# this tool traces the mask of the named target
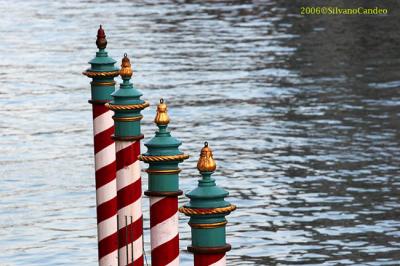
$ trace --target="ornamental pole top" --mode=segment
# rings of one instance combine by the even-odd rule
[[[102,27],[102,25],[100,25],[100,26],[97,33],[97,37],[96,44],[99,49],[105,49],[107,45],[107,42],[105,33]]]
[[[200,157],[198,161],[197,167],[202,177],[198,181],[198,186],[193,190],[186,194],[187,197],[190,198],[190,202],[183,207],[186,208],[192,209],[201,208],[210,209],[215,208],[221,208],[226,207],[232,205],[224,199],[229,193],[224,189],[218,186],[217,185],[214,178],[211,177],[216,168],[216,164],[213,158],[212,151],[207,142],[205,142],[200,154]],[[227,215],[227,213],[225,212],[222,214]]]
[[[130,61],[126,53],[125,53],[123,58],[122,60],[120,74],[123,80],[124,79],[130,79],[132,76],[133,72],[132,70]]]
[[[211,149],[208,145],[208,142],[205,142],[200,154],[200,156],[197,165],[197,169],[201,172],[214,172],[216,169],[216,164],[213,158],[213,154]]]
[[[158,126],[164,126],[168,125],[170,121],[169,116],[167,110],[167,106],[163,99],[161,97],[160,102],[157,106],[157,113],[155,118],[154,121]]]
[[[167,126],[170,120],[167,111],[167,106],[164,100],[160,98],[160,102],[157,107],[157,114],[154,120],[158,127],[158,131],[156,131],[154,137],[144,144],[148,149],[148,151],[140,156],[140,160],[145,162],[154,163],[160,166],[164,161],[164,163],[173,162],[179,163],[188,158],[189,156],[180,151],[179,147],[182,143],[181,141],[172,136],[171,137],[171,132],[167,130]]]

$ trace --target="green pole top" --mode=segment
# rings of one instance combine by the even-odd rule
[[[190,203],[183,207],[188,208],[203,208],[208,209],[217,208],[221,208],[233,206],[228,202],[223,199],[230,193],[224,189],[217,186],[215,180],[211,176],[216,169],[216,164],[214,160],[212,151],[207,142],[205,142],[200,154],[200,157],[197,164],[197,168],[199,171],[202,177],[198,182],[198,187],[185,195],[190,198]]]
[[[147,152],[139,156],[139,160],[149,163],[149,168],[145,170],[149,174],[148,183],[148,190],[144,193],[149,196],[177,196],[182,194],[182,192],[179,188],[179,172],[182,171],[178,168],[178,164],[189,157],[178,149],[182,142],[171,136],[171,133],[167,129],[170,120],[167,111],[167,106],[164,100],[160,98],[160,102],[157,107],[157,113],[154,121],[158,127],[154,137],[144,145],[148,148]]]
[[[118,68],[113,65],[117,62],[109,56],[105,50],[107,43],[106,36],[104,31],[101,25],[98,30],[96,44],[99,49],[100,50],[96,53],[96,57],[90,61],[91,67],[82,73],[92,79],[91,86],[91,98],[88,103],[94,104],[98,104],[102,105],[108,102],[112,99],[111,94],[115,89],[115,84],[114,77],[118,76],[119,72]]]
[[[216,185],[215,180],[211,176],[216,169],[216,164],[213,158],[213,153],[207,142],[205,142],[200,154],[200,157],[197,164],[197,168],[202,176],[198,183],[198,187],[185,195],[191,199],[189,203],[179,208],[179,211],[190,217],[189,225],[191,225],[192,245],[188,247],[188,251],[194,253],[224,253],[230,250],[231,246],[226,243],[226,226],[227,222],[225,218],[228,214],[236,209],[236,206],[231,204],[223,199],[230,193]]]
[[[96,44],[99,50],[96,54],[96,57],[89,61],[89,64],[91,64],[91,68],[87,69],[83,74],[91,78],[98,79],[104,79],[111,78],[115,77],[119,75],[119,69],[113,65],[117,62],[113,58],[109,57],[105,49],[107,44],[106,36],[104,30],[100,24],[97,34]]]
[[[140,112],[144,109],[149,106],[149,103],[141,99],[142,93],[136,89],[130,81],[133,73],[130,61],[126,53],[125,53],[122,60],[121,69],[119,72],[123,81],[120,85],[120,88],[111,94],[112,98],[112,101],[106,105],[109,109],[114,111],[115,115],[113,117],[115,124],[115,133],[114,138],[118,140],[125,140],[129,141],[136,140],[143,138],[140,129],[140,121],[143,117]]]
[[[144,144],[149,150],[139,158],[146,162],[151,162],[146,160],[147,157],[158,156],[164,156],[164,158],[170,158],[170,160],[181,161],[188,158],[188,155],[182,154],[184,153],[179,150],[179,146],[183,143],[175,138],[171,136],[171,132],[167,128],[170,121],[169,116],[167,112],[167,106],[164,100],[160,98],[160,102],[157,107],[157,113],[154,121],[158,127],[158,131],[155,132],[155,136],[151,140]]]

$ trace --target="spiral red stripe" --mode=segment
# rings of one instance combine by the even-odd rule
[[[141,181],[140,179],[129,185],[124,187],[118,191],[118,209],[121,209],[130,205],[136,201],[137,199],[141,197]]]
[[[93,119],[109,111],[109,109],[103,104],[96,104],[94,105],[93,106],[93,110],[92,115],[93,113]]]
[[[133,263],[136,266],[143,266],[143,246],[142,242],[143,234],[143,223],[141,201],[141,197],[142,191],[141,187],[140,166],[137,158],[140,153],[140,145],[139,141],[134,142],[128,141],[116,141],[116,154],[117,176],[118,217],[119,239],[119,261],[120,265],[129,265]]]
[[[168,265],[179,257],[179,235],[176,235],[175,237],[161,245],[155,248],[151,251],[152,259],[152,266],[163,266]],[[179,265],[179,261],[178,263],[174,264],[175,265]]]
[[[95,153],[97,153],[102,150],[108,146],[112,145],[114,142],[112,138],[110,137],[114,132],[114,128],[112,127],[101,132],[94,136],[94,145]]]
[[[103,257],[112,252],[116,250],[111,247],[113,247],[113,243],[118,243],[118,238],[117,233],[110,235],[99,242],[100,243],[98,253],[99,251],[99,256],[100,258]]]
[[[111,217],[116,215],[115,211],[117,208],[117,198],[115,197],[110,200],[105,202],[97,207],[97,217],[98,223],[99,223]]]
[[[219,254],[194,254],[194,266],[225,266],[226,264],[226,258],[225,253],[221,253]]]
[[[131,243],[137,239],[142,236],[142,230],[143,230],[141,221],[142,217],[140,217],[141,219],[139,219],[130,224],[126,227],[121,228],[118,233],[119,234],[119,238],[118,240],[119,244],[119,248],[121,248],[125,246],[129,243]],[[126,232],[130,232],[127,235]]]
[[[96,171],[96,189],[97,189],[114,180],[116,180],[115,175],[116,164],[115,161],[110,164]]]
[[[138,259],[131,263],[127,264],[127,266],[131,266],[142,265],[144,264],[144,260],[143,256],[139,257]]]
[[[95,154],[95,165],[96,171],[95,175],[96,181],[96,189],[98,236],[98,244],[99,266],[114,266],[118,265],[117,252],[118,248],[117,229],[117,199],[116,176],[115,149],[115,144],[111,137],[114,132],[114,124],[112,118],[113,113],[107,109],[104,105],[94,104],[92,109],[93,113],[94,150]]]
[[[174,266],[179,265],[179,245],[178,222],[178,201],[177,197],[150,197],[150,216],[151,238],[151,247],[152,265],[157,266],[166,266],[164,265]]]
[[[116,157],[117,159],[117,171],[132,164],[136,161],[137,161],[137,158],[140,154],[140,143],[141,142],[137,141],[132,143],[130,142],[121,142],[122,144],[121,145],[122,149],[120,150],[117,149]],[[131,143],[131,145],[123,145],[123,143]]]
[[[150,212],[151,214],[150,226],[153,227],[158,224],[166,220],[170,217],[171,217],[177,212],[178,206],[178,202],[176,197],[164,197],[154,203],[151,206]]]

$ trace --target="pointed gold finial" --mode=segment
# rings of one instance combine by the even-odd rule
[[[170,121],[167,111],[167,106],[162,98],[160,100],[160,104],[157,105],[157,113],[155,118],[154,121],[157,125],[168,125]]]
[[[208,147],[208,142],[205,142],[200,154],[200,157],[197,164],[197,167],[200,172],[211,172],[215,171],[216,167],[216,164],[213,158],[213,154],[211,148]]]
[[[133,72],[132,70],[130,61],[126,53],[125,52],[124,57],[122,60],[120,74],[122,78],[130,78],[132,76]]]

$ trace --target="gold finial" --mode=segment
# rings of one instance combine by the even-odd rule
[[[161,97],[160,102],[161,103],[157,105],[157,113],[155,118],[154,121],[157,125],[168,125],[170,121],[167,111],[167,105],[165,104],[163,99]]]
[[[208,147],[208,142],[205,142],[200,154],[200,157],[197,164],[197,167],[200,172],[211,172],[215,171],[216,167],[216,164],[213,158],[213,154],[211,148]]]
[[[126,53],[125,52],[124,57],[122,60],[120,74],[122,78],[130,78],[132,76],[133,72],[132,70],[130,61]]]

